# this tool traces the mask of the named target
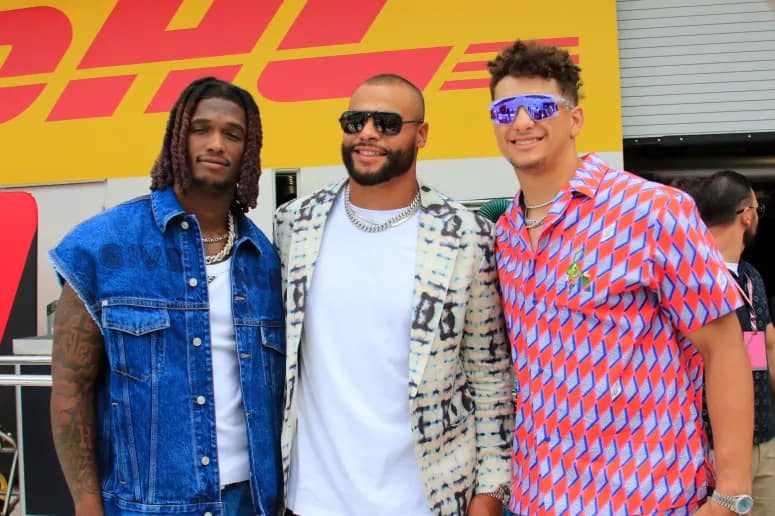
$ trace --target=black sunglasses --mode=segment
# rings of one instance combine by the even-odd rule
[[[345,111],[339,119],[340,124],[344,132],[351,135],[360,133],[365,126],[369,118],[373,119],[375,128],[382,134],[386,136],[391,136],[399,134],[404,123],[414,123],[421,124],[425,120],[403,120],[399,114],[390,112],[366,111]]]
[[[736,211],[736,214],[740,214],[744,212],[745,210],[750,209],[755,209],[755,210],[759,216],[763,216],[765,213],[765,206],[763,203],[759,202],[758,206],[749,205],[742,208]]]

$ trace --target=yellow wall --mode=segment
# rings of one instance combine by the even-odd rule
[[[170,71],[232,66],[236,70],[233,81],[254,94],[261,108],[265,134],[262,158],[264,168],[306,167],[339,164],[341,133],[336,120],[345,107],[352,82],[382,71],[415,73],[423,82],[432,137],[422,156],[424,160],[498,156],[487,112],[487,71],[477,65],[474,71],[454,71],[461,63],[486,61],[495,55],[498,44],[518,38],[558,40],[579,59],[584,83],[582,105],[587,115],[584,130],[578,143],[578,149],[620,153],[622,141],[615,1],[553,0],[547,3],[515,0],[338,0],[274,0],[244,0],[3,0],[0,10],[0,105],[0,116],[0,143],[0,185],[36,184],[146,175],[159,149],[167,116],[165,112],[145,113]],[[106,33],[112,15],[115,23],[131,28],[129,20],[144,28],[163,17],[167,33],[137,34],[130,40]],[[105,85],[125,85],[106,115],[105,101],[76,88],[67,96],[70,87],[86,83],[93,88],[103,84],[90,79],[103,79]],[[39,57],[51,51],[50,34],[56,34],[64,43],[53,65],[36,61],[10,62],[14,52]],[[36,84],[43,88],[39,96],[15,116],[10,115],[9,101]],[[356,25],[363,27],[362,35],[341,23],[355,9],[365,10]],[[244,19],[254,5],[263,5],[266,23]],[[321,63],[311,58],[320,58],[326,65],[326,73],[312,75],[306,71]],[[215,50],[238,40],[242,46],[237,51]],[[102,106],[98,117],[88,113],[95,105]],[[170,54],[172,46],[180,49],[184,56]],[[342,5],[341,12],[320,6]],[[291,43],[285,39],[290,32],[296,37]],[[297,25],[313,19],[317,25]],[[132,62],[138,54],[144,61]],[[340,36],[347,28],[352,34]]]

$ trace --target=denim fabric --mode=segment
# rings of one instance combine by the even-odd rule
[[[225,487],[221,493],[223,509],[223,516],[252,516],[254,513],[249,483],[245,482]]]
[[[49,255],[58,274],[75,290],[103,333],[109,367],[97,388],[98,457],[106,515],[137,514],[222,515],[217,455],[206,269],[197,218],[181,209],[171,188],[126,202],[77,226]],[[285,341],[279,260],[271,243],[249,219],[235,212],[238,230],[231,263],[232,303],[241,384],[247,427],[251,472],[250,484],[255,514],[277,514],[282,495],[279,444],[284,379]]]

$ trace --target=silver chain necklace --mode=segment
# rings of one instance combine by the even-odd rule
[[[228,230],[227,233],[213,237],[204,237],[200,240],[204,243],[214,243],[222,241],[227,240],[228,236]]]
[[[525,208],[530,209],[536,209],[548,206],[554,202],[554,198],[551,199],[543,203],[541,203],[533,205],[527,204],[523,197]]]
[[[365,232],[372,233],[380,232],[399,225],[407,221],[419,210],[421,198],[419,188],[416,195],[410,204],[395,215],[381,223],[377,223],[363,217],[356,213],[350,200],[350,188],[348,183],[345,187],[345,211],[351,223],[357,228]]]
[[[525,214],[525,227],[528,229],[532,229],[541,226],[544,222],[547,217],[548,213],[546,213],[542,216],[536,219],[531,219],[527,218],[527,209],[536,209],[548,206],[550,204],[554,201],[554,199],[547,201],[547,202],[535,205],[528,205],[522,196],[521,203],[523,206],[523,211]]]
[[[525,219],[525,227],[528,229],[532,229],[536,227],[541,226],[544,222],[546,218],[546,214],[538,219]]]
[[[214,255],[205,255],[205,262],[208,266],[223,261],[228,256],[232,249],[236,238],[236,231],[234,219],[232,213],[228,212],[228,232],[225,245],[224,245],[223,249]],[[201,240],[205,243],[205,238]]]

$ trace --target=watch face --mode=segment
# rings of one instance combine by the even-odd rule
[[[736,512],[739,514],[745,514],[751,511],[753,507],[753,500],[751,496],[745,495],[740,496],[736,497]]]

